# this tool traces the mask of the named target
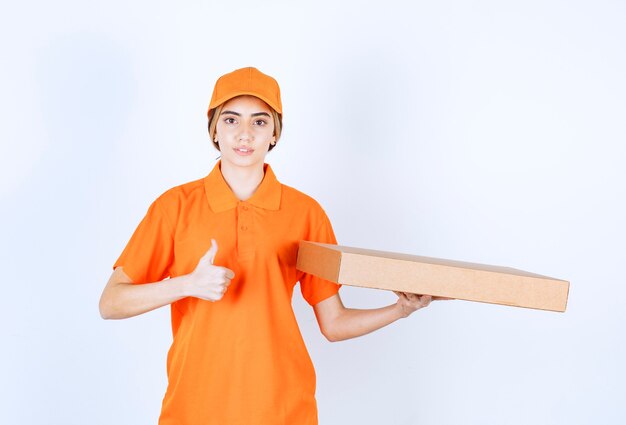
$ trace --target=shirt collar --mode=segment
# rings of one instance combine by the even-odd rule
[[[235,195],[230,188],[223,177],[220,168],[221,160],[214,167],[212,171],[204,179],[205,191],[211,211],[217,212],[222,212],[236,207],[240,201]],[[280,182],[278,181],[269,164],[264,164],[264,177],[261,183],[251,198],[245,201],[257,207],[269,210],[278,210],[280,206],[281,196],[282,191]]]

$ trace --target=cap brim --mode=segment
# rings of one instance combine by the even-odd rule
[[[230,93],[226,96],[216,99],[209,105],[209,109],[208,114],[210,114],[210,111],[214,109],[220,105],[236,97],[244,95],[248,95],[256,97],[262,100],[271,107],[275,111],[282,116],[282,110],[265,96],[256,92],[244,90]]]

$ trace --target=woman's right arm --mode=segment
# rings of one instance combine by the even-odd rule
[[[216,302],[222,298],[231,280],[234,276],[234,272],[227,268],[213,265],[213,261],[218,248],[216,243],[213,239],[211,247],[199,261],[193,272],[160,282],[135,285],[129,276],[123,271],[123,267],[117,267],[112,274],[101,296],[99,306],[101,316],[105,319],[122,319],[139,315],[189,296]]]

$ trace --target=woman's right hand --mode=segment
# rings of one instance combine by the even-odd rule
[[[211,301],[217,301],[222,298],[235,274],[232,270],[212,264],[218,249],[216,241],[212,240],[211,248],[200,260],[194,271],[188,274],[157,282],[137,282],[147,284],[134,284],[132,280],[124,271],[122,266],[116,267],[103,291],[99,305],[101,316],[106,319],[122,319],[135,316],[175,302],[183,298],[191,296]]]
[[[185,284],[185,295],[211,301],[219,301],[224,295],[234,276],[234,272],[226,267],[212,265],[218,249],[217,242],[212,238],[210,248],[199,261],[194,271],[189,274]]]

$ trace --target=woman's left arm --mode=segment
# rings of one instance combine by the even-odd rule
[[[429,305],[434,298],[430,296],[396,292],[399,298],[395,304],[376,309],[353,309],[344,307],[339,293],[315,305],[314,310],[322,333],[331,342],[344,340],[364,335],[374,331],[394,322],[399,319],[407,317],[414,312]]]

